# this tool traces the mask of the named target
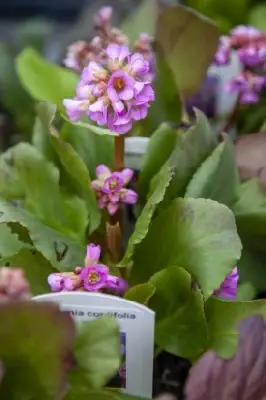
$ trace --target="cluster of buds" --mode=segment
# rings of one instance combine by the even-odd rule
[[[136,204],[138,197],[136,192],[130,189],[127,189],[123,186],[126,186],[132,178],[134,173],[133,169],[126,168],[119,172],[111,172],[109,168],[104,165],[99,165],[96,169],[96,174],[97,180],[92,181],[91,185],[95,192],[98,201],[98,205],[100,209],[106,209],[110,215],[114,215],[119,208],[121,203],[128,204]]]
[[[266,71],[266,33],[263,32],[251,26],[238,26],[230,32],[230,36],[221,36],[217,52],[215,56],[214,64],[220,66],[229,64],[233,50],[236,52],[242,67],[242,71],[230,82],[226,85],[226,91],[239,93],[239,101],[243,104],[248,104],[257,103],[259,100],[261,91],[266,87],[266,79],[265,75]]]
[[[19,268],[1,267],[0,270],[0,302],[14,300],[26,300],[30,299],[30,287],[23,270]]]
[[[109,268],[105,265],[99,263],[101,252],[100,246],[93,244],[87,245],[87,252],[84,264],[84,266],[77,266],[73,272],[53,273],[48,276],[48,282],[52,291],[54,292],[69,291],[96,292],[103,292],[107,291],[121,296],[127,289],[127,284],[125,280],[109,274]]]
[[[93,20],[94,26],[95,36],[90,42],[82,41],[78,41],[69,46],[66,56],[64,60],[64,65],[69,68],[74,70],[80,74],[90,61],[94,61],[102,64],[107,61],[107,56],[105,50],[109,44],[128,45],[128,37],[121,32],[118,28],[112,26],[113,11],[112,7],[107,6],[101,8],[94,16]],[[143,32],[136,42],[134,51],[143,54],[147,60],[153,60],[152,38]]]

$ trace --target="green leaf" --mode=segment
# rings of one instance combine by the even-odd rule
[[[178,134],[177,130],[172,128],[169,124],[164,123],[160,125],[160,126],[149,139],[148,147],[144,156],[142,170],[141,170],[138,182],[138,191],[143,201],[148,194],[150,182],[152,178],[159,170],[167,160],[171,154],[176,143]]]
[[[122,267],[127,267],[131,261],[135,250],[138,245],[144,240],[148,233],[149,227],[154,214],[159,203],[163,200],[166,190],[169,185],[172,178],[172,171],[167,167],[161,170],[159,183],[149,198],[139,217],[136,222],[134,231],[129,240],[126,252],[119,266]]]
[[[247,242],[243,241],[243,249],[240,261],[239,260],[238,266],[240,274],[240,281],[246,283],[251,284],[255,288],[257,293],[266,291],[266,277],[265,270],[266,258],[265,251],[261,251],[253,248],[252,247],[249,239]]]
[[[0,159],[0,193],[3,198],[10,199],[19,198],[23,197],[24,193],[23,185],[21,183],[20,178],[13,161],[12,152],[12,148],[1,154]]]
[[[0,265],[4,266],[8,265],[21,268],[25,271],[25,274],[30,284],[32,294],[37,295],[46,293],[50,292],[50,289],[47,280],[48,275],[52,273],[59,272],[53,268],[51,264],[38,252],[24,248],[20,250],[17,254],[11,257],[6,256],[5,258],[0,260]],[[0,225],[0,231],[3,225]]]
[[[178,356],[195,359],[206,349],[207,341],[207,328],[204,313],[203,298],[199,290],[191,290],[191,278],[189,274],[181,268],[175,267],[168,267],[152,276],[149,282],[156,287],[156,291],[150,302],[150,306],[156,313],[156,318],[155,341],[158,346],[171,353]]]
[[[249,24],[254,26],[259,29],[265,32],[266,28],[266,8],[265,4],[258,4],[254,7],[252,7],[252,8],[249,15]]]
[[[17,50],[14,45],[11,45],[9,40],[9,43],[0,43],[0,48],[1,68],[0,73],[1,95],[1,102],[12,116],[19,132],[28,134],[32,127],[34,119],[34,104],[33,100],[23,87],[20,82],[15,69],[15,57]]]
[[[266,244],[265,240],[266,234],[266,192],[265,187],[258,179],[251,179],[240,186],[238,201],[231,207],[235,215],[237,227],[242,240],[249,244],[248,246],[258,250],[266,250]]]
[[[134,284],[146,281],[153,274],[169,266],[177,265],[189,272],[199,285],[206,299],[219,286],[237,263],[241,253],[241,243],[237,234],[233,213],[225,206],[211,200],[199,199],[179,199],[174,200],[170,207],[160,214],[152,223],[146,237],[140,245],[136,248],[131,278]]]
[[[57,105],[46,102],[40,102],[36,107],[37,116],[35,122],[33,130],[32,138],[32,142],[33,146],[49,160],[54,161],[55,159],[55,152],[49,140],[49,132],[51,124],[55,117]]]
[[[28,302],[9,302],[1,304],[0,311],[0,358],[5,367],[5,373],[0,386],[0,396],[2,399],[23,400],[50,400],[56,398],[62,388],[62,377],[63,359],[70,350],[73,341],[74,335],[73,323],[68,315],[59,311],[60,310],[51,304],[30,301]]]
[[[84,261],[85,247],[76,242],[67,236],[60,233],[43,224],[27,211],[11,203],[9,203],[3,200],[0,200],[0,224],[14,222],[19,224],[28,229],[28,233],[35,247],[46,259],[50,261],[52,265],[60,271],[72,270],[78,264],[82,265]]]
[[[63,166],[67,172],[72,178],[74,183],[81,189],[80,195],[86,202],[87,208],[89,213],[90,225],[90,231],[93,231],[99,226],[101,217],[96,200],[95,194],[91,186],[91,182],[89,172],[83,160],[70,144],[64,141],[59,135],[55,129],[51,129],[50,134],[50,139],[56,151]]]
[[[125,293],[124,298],[127,300],[133,301],[147,306],[150,300],[155,293],[156,289],[151,283],[146,283],[138,285],[132,287]]]
[[[75,126],[84,128],[96,134],[101,135],[113,136],[117,136],[118,134],[109,130],[104,128],[99,128],[101,127],[94,125],[87,117],[86,119],[90,121],[88,122],[80,121],[76,122],[70,121],[67,116],[63,113],[61,113],[62,118],[70,124],[74,125]]]
[[[179,89],[183,98],[187,98],[195,93],[199,87],[216,52],[219,38],[219,32],[215,24],[204,16],[191,9],[178,5],[179,6],[166,8],[160,15],[157,22],[156,33],[156,39],[160,45],[167,61],[172,69]]]
[[[227,301],[212,297],[206,302],[205,311],[209,333],[209,349],[216,351],[221,356],[225,358],[229,358],[233,356],[237,348],[238,340],[238,333],[237,324],[242,320],[254,314],[260,314],[266,319],[266,300],[246,301],[247,302],[232,301]]]
[[[141,4],[137,7],[135,12],[130,14],[123,22],[121,27],[121,31],[129,38],[129,42],[135,41],[139,36],[140,32],[144,32],[152,36],[154,35],[155,28],[155,24],[157,13],[157,7],[156,3],[152,0],[142,0]]]
[[[13,160],[15,166],[25,193],[25,206],[30,211],[39,219],[51,227],[78,240],[84,241],[84,237],[88,213],[84,209],[81,199],[65,199],[60,190],[59,184],[60,174],[57,167],[44,158],[42,154],[31,145],[24,143],[20,143],[12,148],[11,153]],[[70,215],[73,215],[73,211],[77,212],[81,214],[83,221],[80,227],[82,230],[77,230],[77,223],[76,219],[80,221],[79,216],[74,218],[69,218]],[[73,209],[73,205],[80,208]]]
[[[79,325],[79,331],[77,340],[75,345],[74,352],[77,360],[78,366],[77,370],[72,372],[71,377],[72,384],[75,384],[75,379],[81,380],[81,376],[84,383],[87,387],[97,389],[105,385],[115,374],[119,368],[120,364],[120,350],[119,327],[116,321],[111,317],[103,317],[93,321],[83,322]]]
[[[114,141],[114,137],[108,136],[97,135],[91,131],[86,128],[78,126],[65,122],[65,123],[60,131],[60,136],[66,141],[72,145],[72,146],[83,160],[85,163],[89,171],[91,177],[95,177],[95,172],[96,166],[103,164],[111,168],[113,167]]]
[[[24,243],[19,240],[18,236],[11,231],[10,227],[4,224],[0,225],[0,238],[1,236],[0,245],[0,258],[12,256],[16,254],[21,250],[24,245]]]
[[[165,201],[165,204],[169,205],[172,200],[185,194],[186,188],[195,172],[216,147],[218,143],[216,135],[213,132],[204,114],[197,110],[195,110],[196,114],[196,124],[185,132],[181,133],[177,136],[177,141],[176,146],[167,162],[168,165],[175,169],[175,173],[170,185],[167,190]]]
[[[72,98],[75,93],[75,88],[78,81],[78,76],[74,73],[66,68],[60,67],[49,62],[41,56],[38,52],[31,48],[25,48],[18,56],[16,60],[16,69],[21,82],[31,96],[37,100],[50,102],[56,104],[61,110],[63,109],[62,100],[68,98]]]
[[[240,185],[240,181],[235,161],[235,152],[233,144],[230,138],[226,135],[224,142],[220,143],[210,156],[207,159],[199,168],[194,175],[188,185],[186,191],[186,197],[201,198],[208,198],[219,202],[229,206],[236,200]]]

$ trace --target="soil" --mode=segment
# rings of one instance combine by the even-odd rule
[[[172,394],[179,400],[185,400],[184,391],[184,387],[188,374],[191,364],[188,360],[175,356],[164,351],[158,355],[154,362],[153,389],[153,397],[156,397],[162,394],[168,393]]]

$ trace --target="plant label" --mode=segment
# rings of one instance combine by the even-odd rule
[[[54,301],[60,303],[61,310],[70,312],[75,320],[80,321],[88,321],[106,315],[111,315],[118,321],[120,328],[120,333],[122,364],[117,376],[107,386],[121,388],[121,392],[132,395],[152,399],[153,360],[155,312],[140,304],[110,295],[98,293],[66,292],[61,292],[42,295],[34,297],[34,300],[43,301]]]

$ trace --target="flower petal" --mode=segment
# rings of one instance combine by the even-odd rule
[[[107,178],[111,175],[111,171],[110,170],[107,166],[103,165],[98,165],[96,168],[95,173],[98,179],[102,180],[101,181],[106,179]]]
[[[110,215],[113,215],[118,211],[119,207],[119,203],[115,203],[109,202],[107,206],[107,210]]]
[[[128,184],[131,179],[133,178],[134,172],[133,170],[129,168],[126,168],[121,171],[121,174],[124,180],[124,185]]]
[[[119,96],[121,100],[128,101],[133,99],[134,95],[134,91],[132,87],[128,86],[126,86],[120,93],[119,91]]]
[[[120,198],[123,203],[128,204],[135,204],[137,202],[138,196],[136,192],[132,190],[128,189],[121,189],[120,194]]]
[[[87,252],[85,260],[85,266],[88,266],[93,264],[97,264],[99,260],[101,253],[101,247],[92,243],[87,246]]]

